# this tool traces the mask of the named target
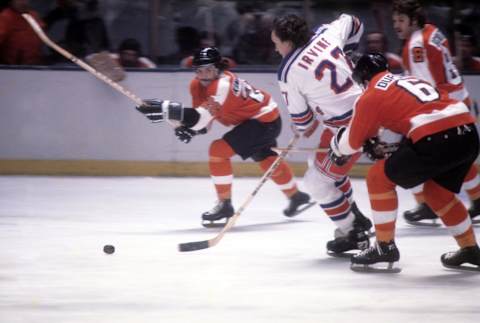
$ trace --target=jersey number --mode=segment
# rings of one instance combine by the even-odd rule
[[[328,69],[331,77],[330,86],[332,90],[335,94],[339,94],[346,91],[353,85],[353,81],[348,77],[343,84],[339,84],[337,78],[337,68],[335,64],[330,60],[326,59],[321,61],[315,70],[315,76],[318,81],[322,80],[324,76],[324,72]],[[332,57],[338,60],[341,54],[343,57],[344,55],[340,48],[336,46],[331,52]],[[348,59],[345,58],[348,64]]]
[[[396,84],[407,91],[411,94],[415,96],[420,102],[425,103],[440,99],[440,95],[438,91],[432,86],[426,82],[420,80],[414,79],[400,79]]]

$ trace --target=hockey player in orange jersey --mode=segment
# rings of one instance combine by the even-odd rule
[[[352,257],[352,269],[360,268],[381,262],[388,262],[391,271],[393,263],[399,260],[400,255],[394,241],[398,201],[395,189],[397,185],[407,190],[424,182],[425,203],[439,216],[461,249],[454,252],[445,253],[441,257],[442,264],[447,267],[480,270],[480,250],[477,244],[471,220],[464,205],[457,198],[455,194],[459,192],[465,177],[479,153],[479,140],[474,118],[463,102],[449,98],[446,92],[437,89],[427,82],[413,77],[400,77],[388,72],[386,58],[380,54],[367,54],[360,58],[353,72],[353,77],[357,82],[366,86],[366,90],[356,102],[352,119],[348,127],[339,130],[330,145],[330,156],[335,163],[342,164],[361,149],[377,160],[369,171],[366,179],[376,232],[376,244]],[[382,152],[382,143],[375,139],[381,128],[389,129],[404,136],[396,151],[386,158]],[[464,266],[471,263],[474,267]]]
[[[407,74],[429,82],[436,87],[447,92],[450,98],[464,102],[467,106],[471,107],[471,101],[461,75],[454,63],[450,52],[448,40],[435,25],[425,23],[426,19],[423,10],[418,0],[396,0],[393,4],[393,26],[399,38],[405,41],[402,53],[403,64]],[[472,219],[480,214],[480,180],[476,166],[473,164],[465,179],[463,187],[472,202],[469,212]],[[437,218],[433,211],[425,204],[421,185],[412,189],[419,205],[416,209],[405,212],[404,216],[407,222],[420,225],[422,220]]]
[[[214,140],[211,144],[209,150],[209,160],[210,174],[216,190],[218,202],[213,209],[202,214],[202,224],[207,227],[220,226],[224,225],[223,220],[234,215],[234,210],[231,200],[233,176],[231,159],[234,155],[238,155],[243,159],[252,158],[265,171],[271,166],[278,156],[271,148],[277,146],[276,139],[281,131],[282,123],[276,102],[268,93],[254,88],[244,80],[239,78],[233,73],[225,70],[226,66],[218,50],[212,47],[207,47],[199,51],[194,55],[193,60],[196,76],[191,82],[190,87],[193,108],[178,107],[178,103],[151,102],[147,105],[138,108],[152,120],[156,117],[151,111],[157,106],[159,114],[163,113],[171,120],[179,121],[183,124],[175,129],[175,134],[181,141],[188,143],[196,135],[200,133],[206,133],[214,120],[226,126],[233,128],[220,139]],[[285,161],[281,162],[272,175],[272,179],[278,186],[289,200],[289,204],[283,212],[285,216],[291,217],[296,215],[312,205],[309,195],[299,190],[290,167]]]

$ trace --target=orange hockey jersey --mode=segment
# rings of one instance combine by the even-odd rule
[[[412,33],[411,37],[407,40],[403,48],[402,56],[403,64],[409,75],[426,81],[432,84],[439,89],[447,91],[450,97],[457,100],[464,100],[468,98],[468,93],[464,86],[462,78],[452,59],[447,38],[441,32],[438,28],[430,24],[426,24],[423,28]]]
[[[249,119],[257,119],[262,122],[271,122],[279,117],[279,113],[276,102],[273,99],[270,94],[254,88],[244,80],[239,78],[233,73],[224,70],[220,77],[205,87],[196,79],[191,80],[190,91],[192,98],[192,104],[194,108],[201,107],[208,109],[215,119],[226,126],[235,126]]]
[[[377,75],[372,79],[363,95],[359,97],[354,108],[354,113],[349,127],[346,132],[341,138],[339,145],[340,153],[347,155],[359,151],[366,140],[377,135],[382,127],[410,138],[414,142],[429,135],[454,127],[475,122],[474,118],[469,112],[468,108],[463,102],[455,100],[449,98],[446,92],[438,90],[428,83],[413,77],[399,77],[388,72],[384,72]]]

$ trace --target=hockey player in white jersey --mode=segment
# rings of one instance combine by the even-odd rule
[[[283,58],[278,71],[278,82],[293,123],[298,131],[308,138],[315,132],[320,136],[319,148],[329,148],[329,142],[339,127],[347,125],[351,119],[353,106],[356,99],[362,92],[361,88],[351,79],[352,67],[349,59],[345,53],[356,48],[363,32],[363,25],[356,17],[344,14],[334,21],[321,26],[312,32],[304,19],[294,15],[289,15],[275,19],[271,36],[277,51]],[[352,189],[347,173],[361,154],[357,153],[345,166],[338,166],[331,162],[326,153],[319,152],[309,160],[309,166],[303,180],[308,191],[337,227],[335,238],[327,243],[327,249],[330,254],[338,254],[355,249],[365,249],[370,245],[366,233],[372,226],[371,222],[359,211],[353,198]]]

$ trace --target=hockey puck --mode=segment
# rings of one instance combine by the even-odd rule
[[[113,254],[115,251],[115,247],[112,245],[105,245],[103,249],[103,251],[107,254]]]

